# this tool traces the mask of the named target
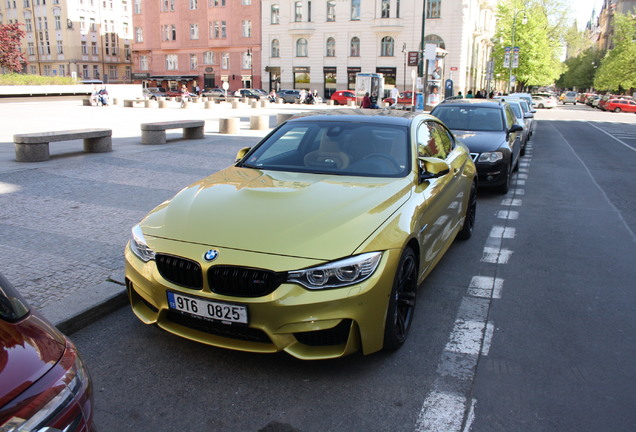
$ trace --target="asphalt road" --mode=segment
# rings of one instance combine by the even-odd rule
[[[302,362],[285,355],[261,355],[223,350],[180,339],[156,328],[142,325],[127,307],[72,335],[89,366],[95,383],[96,421],[101,430],[164,431],[182,429],[216,431],[567,431],[632,430],[636,420],[636,366],[636,326],[634,281],[636,273],[636,115],[604,113],[579,105],[539,112],[536,133],[509,194],[504,196],[485,191],[479,195],[476,231],[468,242],[456,242],[420,289],[415,319],[408,342],[398,351],[319,362]]]

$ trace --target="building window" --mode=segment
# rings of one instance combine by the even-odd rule
[[[327,21],[332,22],[336,20],[335,7],[335,1],[333,0],[328,0],[327,3]]]
[[[214,0],[214,7],[217,7],[221,6],[222,7],[226,5],[226,0]]]
[[[308,47],[307,40],[303,38],[301,38],[297,40],[296,45],[296,56],[299,57],[307,57],[308,53]]]
[[[400,0],[396,0],[396,18],[399,18],[400,16]]]
[[[226,21],[221,21],[221,38],[224,39],[227,37],[226,28]]]
[[[177,55],[173,54],[169,55],[166,55],[165,58],[166,63],[165,66],[166,70],[178,70],[178,59]]]
[[[225,70],[228,70],[230,67],[230,60],[229,53],[222,53],[222,61],[221,68]]]
[[[245,20],[243,21],[242,22],[242,36],[245,37],[251,37],[251,21],[249,20]]]
[[[195,54],[190,54],[190,69],[192,70],[196,70],[198,66],[198,62],[197,55]]]
[[[335,57],[335,49],[336,43],[334,38],[331,37],[327,39],[326,44],[326,56],[329,57]]]
[[[115,80],[118,76],[117,71],[117,67],[114,65],[110,65],[109,68],[109,77],[111,78],[115,78]]]
[[[32,42],[28,42],[28,48],[27,46],[28,55],[33,56],[35,55],[35,50],[34,43]]]
[[[273,41],[272,39],[271,50],[271,57],[275,58],[279,58],[280,56],[280,44],[278,39],[274,39]]]
[[[143,42],[143,29],[140,27],[136,27],[135,30],[135,41],[141,43],[139,42]]]
[[[63,41],[58,40],[57,43],[57,54],[63,54]]]
[[[98,54],[98,47],[96,42],[92,42],[91,45],[92,55],[97,56]]]
[[[428,4],[427,7],[427,18],[440,18],[441,16],[441,0],[426,0]]]
[[[99,77],[99,72],[98,65],[93,65],[93,78],[98,79]]]
[[[26,32],[31,32],[33,31],[32,24],[32,20],[27,18],[25,18],[25,28]],[[55,19],[56,30],[60,30],[61,29],[60,18],[59,16],[56,16]],[[60,25],[60,27],[57,26]]]
[[[381,52],[380,56],[394,56],[394,39],[389,36],[385,36],[381,41]]]
[[[189,0],[189,6],[190,10],[196,10],[198,7],[198,0]]]
[[[360,57],[360,40],[358,37],[354,37],[351,39],[350,48],[350,56],[353,57]]]
[[[198,24],[190,24],[190,39],[193,40],[198,40],[199,38],[199,29]]]
[[[90,18],[89,21],[89,30],[92,31],[96,31],[96,23],[95,18]]]
[[[390,16],[390,0],[381,0],[381,18],[389,18]]]
[[[203,55],[203,63],[206,64],[210,65],[215,64],[215,52],[211,51],[205,51]]]
[[[86,79],[90,78],[89,77],[89,72],[88,65],[82,65],[82,77]]]
[[[59,71],[59,75],[62,76],[66,76],[66,69],[65,65],[59,65],[58,69]]]
[[[301,22],[302,20],[302,2],[297,0],[294,4],[294,21],[297,22]]]
[[[87,41],[82,41],[81,44],[81,51],[82,55],[88,55]]]
[[[86,29],[86,25],[85,18],[81,16],[79,18],[80,31],[85,31]]]
[[[144,71],[149,69],[148,57],[144,55],[141,55],[139,58],[139,64],[140,70]]]
[[[142,0],[133,0],[133,10],[134,14],[140,14],[142,13],[142,9],[141,4],[142,6]]]
[[[242,0],[241,3],[243,5],[251,5],[251,0]]]
[[[279,5],[272,5],[271,8],[271,12],[270,17],[271,15],[271,21],[270,19],[271,24],[279,24],[280,22],[280,9]]]

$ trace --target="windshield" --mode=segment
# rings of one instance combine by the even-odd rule
[[[255,148],[238,166],[267,170],[374,177],[405,177],[410,170],[410,155],[407,127],[369,123],[360,123],[329,121],[321,122],[297,121],[285,124],[275,131]]]
[[[448,128],[455,130],[484,131],[503,131],[502,112],[499,108],[495,108],[476,106],[469,106],[465,105],[459,106],[448,106],[438,105],[431,114],[440,119]]]

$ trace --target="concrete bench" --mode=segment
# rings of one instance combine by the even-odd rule
[[[85,152],[108,152],[112,151],[112,129],[78,129],[76,130],[67,130],[47,132],[23,134],[14,134],[16,161],[21,162],[35,162],[50,160],[49,147],[49,142],[56,142],[83,139],[83,147]]]
[[[141,104],[140,106],[146,107],[145,100],[143,99],[125,99],[123,102],[124,107],[133,107],[137,104]]]
[[[205,120],[178,120],[176,121],[172,121],[149,123],[144,123],[140,125],[141,129],[141,138],[142,144],[147,144],[151,145],[158,144],[162,144],[166,143],[166,130],[182,128],[183,130],[183,139],[204,139],[204,130]]]

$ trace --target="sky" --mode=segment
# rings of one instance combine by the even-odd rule
[[[592,10],[595,9],[596,15],[597,17],[603,3],[603,0],[570,0],[570,2],[572,13],[572,18],[575,18],[577,21],[579,29],[584,29],[585,25],[589,20],[591,16]]]

